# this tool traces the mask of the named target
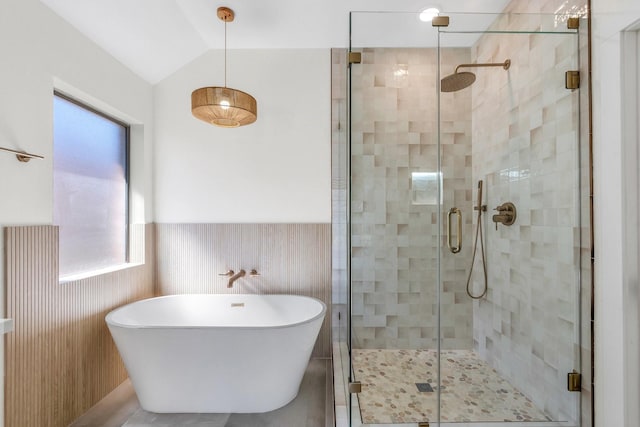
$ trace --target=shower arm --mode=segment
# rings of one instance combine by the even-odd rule
[[[508,70],[510,66],[511,62],[510,60],[506,60],[505,62],[499,63],[487,63],[465,64],[461,64],[456,67],[455,72],[456,74],[460,68],[482,67],[498,67],[498,66],[502,67],[506,70]]]

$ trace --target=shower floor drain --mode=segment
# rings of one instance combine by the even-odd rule
[[[419,392],[434,392],[434,390],[430,384],[428,383],[415,383]]]

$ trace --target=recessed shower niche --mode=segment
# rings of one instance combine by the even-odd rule
[[[584,151],[581,147],[581,89],[566,89],[566,71],[580,69],[581,16],[577,28],[567,24],[568,16],[535,13],[471,14],[446,13],[450,25],[439,27],[420,22],[413,13],[351,13],[350,51],[362,53],[360,59],[349,64],[347,52],[334,51],[334,276],[334,301],[345,306],[346,319],[340,320],[333,334],[343,356],[345,383],[360,384],[349,393],[352,425],[469,423],[579,426],[586,407],[582,393],[568,390],[568,374],[584,372],[584,329],[581,319],[581,257],[583,250]],[[484,228],[481,240],[486,261],[486,279],[479,255],[472,257],[478,224]],[[518,207],[509,226],[500,215],[512,214],[499,209],[507,201]],[[478,182],[483,181],[482,201],[478,201]],[[469,290],[465,285],[473,264]],[[478,216],[477,205],[487,205]]]

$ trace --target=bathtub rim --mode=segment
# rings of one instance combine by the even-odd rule
[[[272,329],[282,329],[295,327],[310,323],[322,318],[324,322],[327,310],[327,304],[317,298],[305,295],[287,294],[207,294],[200,293],[196,294],[176,294],[140,299],[118,307],[114,308],[106,315],[104,319],[108,326],[112,326],[129,329],[153,329],[176,330],[227,329],[255,330]],[[162,325],[135,325],[120,323],[111,319],[119,311],[140,302],[154,300],[183,296],[191,296],[203,296],[226,295],[238,297],[251,296],[261,296],[265,297],[274,296],[290,296],[298,298],[310,299],[321,304],[321,310],[317,315],[299,322],[285,324],[281,325],[253,326],[232,326],[218,325],[214,326],[208,325],[194,325],[184,326]]]

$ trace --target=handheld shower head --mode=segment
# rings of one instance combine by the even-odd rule
[[[483,195],[483,180],[479,180],[478,182],[477,193],[477,202],[476,206],[473,207],[474,210],[482,211],[486,211],[486,205],[482,205]]]

